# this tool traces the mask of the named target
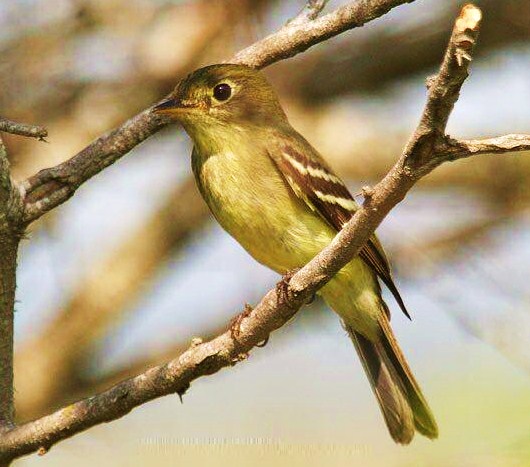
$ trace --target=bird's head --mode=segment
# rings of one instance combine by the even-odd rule
[[[240,127],[244,125],[258,125],[277,124],[286,120],[284,112],[272,87],[261,73],[247,66],[231,64],[220,64],[205,67],[197,70],[181,81],[168,99],[158,105],[153,109],[154,113],[165,115],[182,124],[188,132],[192,134],[198,131],[206,131],[221,126]]]

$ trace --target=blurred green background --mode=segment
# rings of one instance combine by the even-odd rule
[[[166,397],[140,407],[119,421],[94,428],[56,446],[44,457],[30,456],[15,463],[21,466],[249,465],[476,466],[530,466],[530,294],[527,281],[530,273],[530,157],[522,153],[515,156],[481,157],[448,165],[426,178],[386,220],[378,231],[393,261],[397,279],[414,320],[408,323],[390,299],[397,336],[439,420],[441,438],[433,443],[419,437],[408,448],[392,444],[354,350],[335,316],[318,301],[304,310],[243,364],[194,383],[181,404],[177,396]],[[175,127],[164,130],[84,186],[74,198],[32,227],[20,257],[16,321],[16,394],[18,419],[29,420],[178,354],[196,335],[206,339],[223,330],[245,302],[255,303],[278,277],[255,262],[212,221],[190,178],[190,141]],[[303,1],[249,0],[0,0],[1,106],[4,117],[47,126],[49,144],[4,135],[17,180],[71,157],[93,139],[164,96],[185,74],[202,65],[218,62],[281,26],[301,9]],[[346,33],[266,70],[295,126],[317,147],[356,193],[364,185],[374,183],[389,169],[416,124],[425,100],[424,79],[435,72],[462,1],[417,0],[360,29]],[[484,19],[476,60],[448,126],[452,135],[469,138],[530,131],[530,3],[526,0],[480,0]],[[328,10],[342,3],[331,0]]]

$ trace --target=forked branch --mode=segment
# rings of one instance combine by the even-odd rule
[[[26,213],[24,221],[28,224],[69,199],[81,185],[105,168],[118,160],[147,138],[162,129],[168,122],[146,109],[117,128],[97,139],[70,159],[56,166],[42,170],[24,181],[21,186],[26,202]],[[362,26],[368,22],[381,16],[396,7],[415,0],[367,0],[353,1],[322,17],[317,17],[325,1],[310,1],[308,8],[311,14],[302,21],[295,21],[286,25],[276,32],[241,51],[228,61],[234,63],[243,64],[257,68],[262,68],[276,62],[293,56],[306,50],[310,47],[337,35],[347,30]]]

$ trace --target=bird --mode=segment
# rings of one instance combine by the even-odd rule
[[[224,63],[206,66],[193,72],[181,81],[167,98],[153,108],[154,113],[182,126],[193,142],[191,165],[199,190],[215,219],[256,261],[283,275],[303,266],[328,245],[359,207],[343,181],[310,143],[291,126],[275,91],[262,72],[244,65]],[[409,314],[394,282],[388,258],[379,240],[374,233],[357,255],[317,292],[338,315],[359,356],[382,413],[391,437],[398,444],[409,444],[417,432],[431,439],[438,438],[438,427],[432,412],[391,330],[389,308],[383,299],[380,281],[388,288],[405,314]]]

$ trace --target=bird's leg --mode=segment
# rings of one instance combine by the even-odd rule
[[[237,339],[241,332],[241,328],[240,327],[243,320],[250,315],[253,310],[252,306],[247,303],[246,302],[243,312],[237,315],[231,320],[230,327],[230,331],[232,339],[238,340]]]

